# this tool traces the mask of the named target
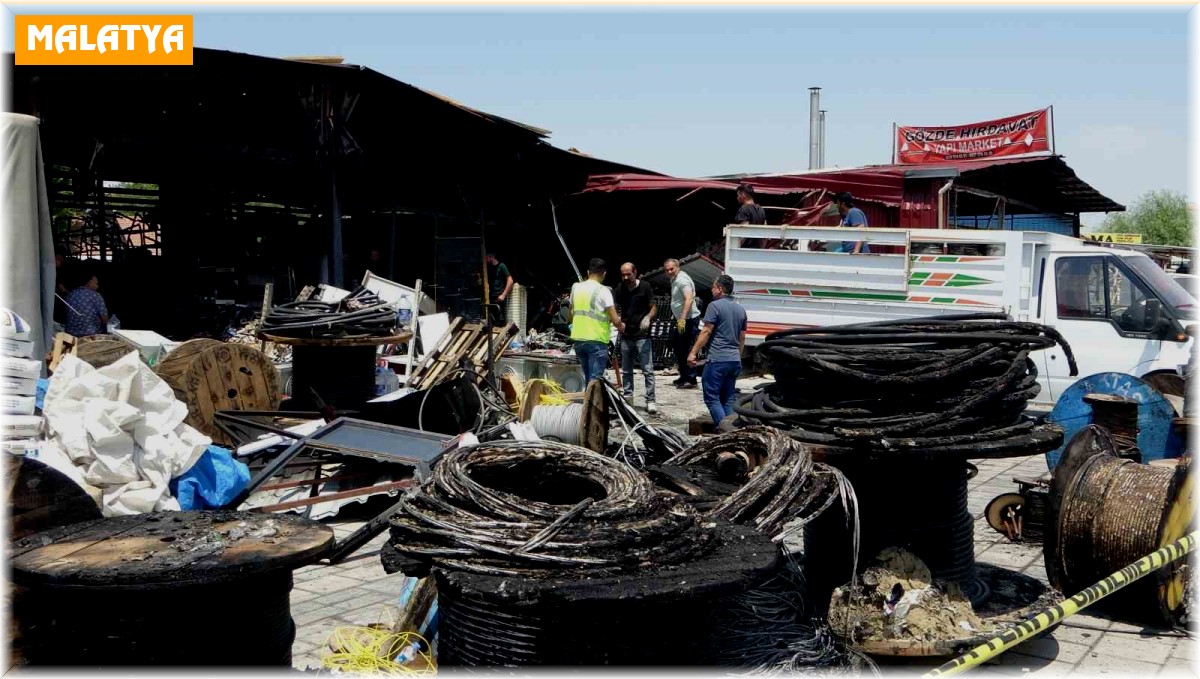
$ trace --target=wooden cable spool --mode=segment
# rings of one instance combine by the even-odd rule
[[[609,421],[608,404],[605,394],[604,386],[597,380],[593,380],[583,394],[563,394],[563,398],[572,402],[581,401],[583,405],[579,428],[579,445],[598,453],[604,453],[608,442]],[[543,383],[532,381],[525,386],[520,408],[517,413],[517,421],[528,422],[532,419],[534,407],[540,404],[540,400],[545,390]]]
[[[1105,428],[1091,424],[1072,438],[1054,472],[1046,524],[1045,563],[1050,582],[1068,597],[1189,533],[1193,514],[1193,482],[1189,455],[1173,467],[1142,464],[1119,457],[1120,445]],[[1177,623],[1183,611],[1188,562],[1175,562],[1113,596],[1115,610],[1130,611],[1155,622]]]
[[[214,413],[219,410],[277,410],[280,402],[279,376],[276,367],[263,353],[248,345],[224,343],[209,339],[197,339],[185,343],[171,352],[156,368],[156,373],[171,386],[177,398],[188,406],[189,416],[185,422],[221,444],[232,445],[233,441],[214,424]]]
[[[91,520],[42,532],[15,542],[10,549],[12,581],[16,586],[12,616],[20,620],[24,658],[29,664],[96,667],[214,665],[245,666],[290,665],[295,629],[290,613],[291,572],[324,556],[334,546],[333,530],[316,522],[288,515],[220,511],[155,513]],[[213,633],[214,610],[252,632],[254,637],[233,643],[204,643]]]
[[[101,334],[76,338],[74,352],[75,356],[96,368],[104,367],[115,362],[129,353],[138,351],[137,347],[127,340],[115,335]]]
[[[93,497],[67,476],[38,460],[27,456],[6,456],[9,514],[9,537],[14,540],[52,528],[92,519],[98,519],[102,516],[99,506],[99,497]]]

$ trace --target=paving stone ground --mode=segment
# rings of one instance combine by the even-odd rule
[[[1070,618],[1049,636],[1024,643],[974,671],[977,675],[996,676],[1036,675],[1047,678],[1061,676],[1195,676],[1200,670],[1193,642],[1171,630],[1156,630],[1113,621],[1101,614],[1083,612]],[[315,565],[296,571],[291,610],[297,626],[293,663],[296,668],[320,667],[322,651],[331,633],[339,626],[362,625],[385,620],[390,606],[396,606],[404,575],[387,575],[380,564],[379,549],[387,538],[385,532],[339,565]],[[987,502],[1001,493],[1017,491],[1012,477],[1037,477],[1047,472],[1043,457],[975,461],[979,473],[970,481],[969,508],[976,520],[975,545],[977,560],[1021,572],[1045,582],[1046,576],[1040,547],[1012,543],[991,529],[982,518]],[[657,380],[658,403],[662,411],[655,420],[685,430],[688,419],[706,412],[698,389],[680,391],[669,384],[675,375],[666,373]],[[387,502],[354,506],[328,522],[340,539],[350,534],[373,514],[387,506]],[[928,666],[886,667],[886,674],[916,674]],[[645,417],[641,376],[637,374],[635,406]],[[751,378],[738,381],[740,390],[749,391],[763,380]]]

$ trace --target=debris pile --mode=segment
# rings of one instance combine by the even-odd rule
[[[894,640],[938,641],[973,637],[993,630],[992,625],[979,618],[961,589],[953,583],[935,584],[929,570],[921,560],[905,550],[889,548],[879,554],[874,564],[863,571],[857,586],[847,585],[834,590],[830,607],[830,624],[835,632],[855,642]]]

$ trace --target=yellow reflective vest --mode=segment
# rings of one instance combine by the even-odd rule
[[[596,299],[603,291],[603,284],[590,280],[575,284],[572,288],[571,299],[573,315],[571,334],[571,339],[577,341],[595,341],[607,344],[610,340],[610,322],[607,315],[604,311],[595,311],[593,306]]]

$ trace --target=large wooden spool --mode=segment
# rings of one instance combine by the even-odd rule
[[[6,455],[7,500],[10,508],[9,517],[9,537],[14,540],[48,529],[88,520],[102,518],[98,495],[94,497],[65,475],[33,457]]]
[[[76,338],[74,353],[76,357],[90,364],[95,368],[102,368],[115,362],[129,353],[138,351],[137,347],[127,340],[115,335],[101,334]]]
[[[223,343],[209,339],[199,339],[186,342],[168,354],[156,369],[156,373],[171,386],[177,398],[188,406],[189,416],[185,422],[221,444],[232,445],[233,441],[214,424],[214,413],[220,410],[277,410],[280,402],[280,389],[278,372],[274,365],[263,353],[248,345]]]

